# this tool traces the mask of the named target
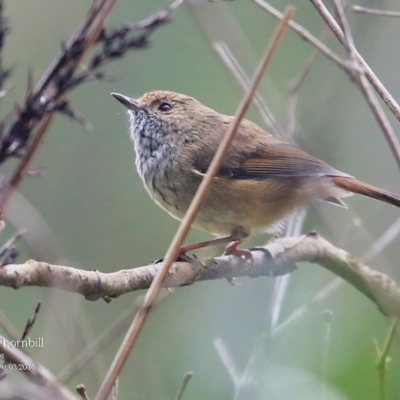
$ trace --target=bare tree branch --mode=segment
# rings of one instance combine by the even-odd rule
[[[173,264],[162,287],[174,287],[187,285],[206,280],[234,278],[247,276],[252,278],[262,276],[276,277],[293,272],[298,262],[309,262],[318,264],[345,280],[377,305],[381,311],[388,315],[400,316],[400,289],[390,277],[374,270],[354,259],[345,251],[336,247],[318,235],[310,234],[305,236],[274,239],[264,247],[250,249],[252,253],[252,261],[232,255],[194,260],[190,263],[184,262],[177,262]],[[162,263],[149,265],[110,273],[102,273],[98,271],[86,271],[65,266],[55,265],[31,260],[24,264],[6,265],[0,269],[0,285],[16,288],[28,286],[50,287],[82,294],[87,300],[97,300],[101,298],[114,298],[129,292],[148,288],[159,270],[163,267]]]

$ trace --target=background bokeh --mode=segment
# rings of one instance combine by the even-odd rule
[[[89,270],[112,271],[139,266],[163,256],[179,224],[150,200],[134,168],[133,148],[128,137],[128,126],[124,109],[109,94],[112,90],[136,97],[153,89],[165,89],[189,94],[222,113],[233,114],[244,92],[212,48],[213,41],[225,41],[246,71],[251,75],[276,25],[276,21],[251,1],[238,0],[224,3],[187,2],[172,14],[172,22],[155,31],[148,49],[130,53],[123,59],[108,66],[105,71],[120,78],[115,83],[91,83],[80,88],[71,95],[72,105],[90,120],[94,127],[91,133],[66,118],[57,117],[32,166],[44,169],[44,177],[25,179],[6,214],[7,227],[2,233],[4,241],[18,229],[27,228],[28,232],[19,245],[21,262],[33,258]],[[277,321],[273,320],[275,280],[268,278],[240,279],[240,286],[232,287],[224,281],[206,282],[183,288],[168,296],[155,308],[120,378],[120,399],[174,399],[185,373],[193,370],[194,376],[187,389],[184,399],[379,399],[379,386],[374,339],[383,344],[390,323],[368,299],[346,284],[338,284],[330,293],[327,288],[336,278],[318,266],[303,264],[291,276]],[[314,65],[300,90],[295,139],[304,149],[364,181],[400,193],[399,172],[382,134],[359,91],[341,70],[321,56]],[[74,294],[40,288],[0,289],[1,310],[20,332],[40,300],[43,308],[31,336],[44,338],[45,348],[30,351],[34,357],[56,374],[64,368],[121,315],[135,306],[139,293],[127,294],[107,304],[103,301],[89,302]],[[83,20],[91,2],[78,0],[5,0],[5,11],[12,29],[4,56],[5,65],[15,65],[16,71],[11,80],[14,89],[2,102],[2,116],[25,95],[28,70],[38,79],[59,50],[60,43],[67,40]],[[369,200],[355,197],[348,200],[349,211],[321,203],[309,211],[303,231],[314,229],[355,256],[362,256],[398,217],[398,209]],[[358,49],[394,96],[400,100],[398,39],[400,31],[400,20],[348,14]],[[287,126],[288,85],[314,49],[290,31],[277,52],[259,91],[283,127]],[[101,348],[97,357],[65,384],[72,389],[81,381],[86,385],[89,395],[94,395],[123,337],[123,331]],[[128,21],[138,21],[167,5],[167,0],[119,0],[108,22],[115,25]],[[288,4],[296,5],[295,20],[318,36],[324,30],[322,20],[309,2],[274,0],[270,3],[282,10]],[[399,262],[400,251],[397,238],[379,255],[368,263],[400,281]],[[387,399],[399,399],[400,346],[397,339],[391,352],[392,361],[387,372]],[[362,1],[363,6],[400,10],[396,0]],[[187,239],[188,243],[210,238],[207,234],[193,230]],[[266,127],[259,115],[252,108],[247,117]],[[227,367],[228,357],[239,377],[233,382]],[[328,45],[344,56],[344,52],[332,37]],[[266,236],[246,241],[248,246],[265,242]],[[25,382],[21,376],[12,374],[8,379]],[[400,124],[388,115],[398,133]],[[221,348],[230,356],[221,358]]]

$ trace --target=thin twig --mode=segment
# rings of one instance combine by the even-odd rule
[[[78,68],[80,62],[90,47],[97,39],[100,33],[106,18],[117,0],[102,0],[94,2],[86,20],[82,27],[70,41],[66,48],[71,48],[78,47],[82,49],[79,55],[75,57],[73,65],[71,67],[71,73]],[[3,213],[4,210],[14,192],[25,175],[25,173],[32,159],[49,128],[54,118],[54,111],[43,116],[38,124],[36,133],[30,145],[8,183],[2,189],[0,199],[0,213]],[[25,109],[26,114],[30,110],[32,105],[35,100],[42,97],[47,100],[53,95],[55,88],[51,86],[52,80],[60,70],[66,53],[62,52],[60,55],[50,67],[39,82],[34,91],[26,100]],[[38,121],[21,122],[17,121],[14,126],[21,125],[21,129],[32,129],[31,125]],[[62,101],[65,95],[64,93],[60,93],[57,100]],[[48,89],[48,92],[44,92]]]
[[[191,372],[187,372],[184,376],[182,384],[178,394],[176,398],[176,400],[182,400],[183,396],[183,395],[190,380],[193,376],[193,372],[189,371]]]
[[[4,88],[4,83],[11,74],[13,69],[11,68],[5,69],[3,63],[3,57],[5,45],[6,40],[9,34],[9,28],[8,19],[3,15],[4,9],[4,4],[3,0],[0,0],[0,98],[4,97],[4,96],[10,89],[9,87]]]
[[[344,41],[343,45],[349,54],[350,58],[356,58],[354,50],[354,42],[348,21],[345,15],[345,12],[341,0],[332,0],[335,10],[337,18],[337,22],[342,30],[344,37]]]
[[[372,15],[377,16],[391,17],[400,18],[400,12],[392,11],[388,11],[363,7],[358,5],[354,5],[348,8],[350,9],[350,10],[356,13]]]
[[[137,339],[162,286],[162,284],[171,266],[178,256],[179,252],[184,240],[199,209],[210,189],[213,179],[219,169],[224,157],[244,115],[251,103],[252,98],[273,55],[277,47],[286,30],[287,24],[294,12],[293,7],[288,7],[282,20],[260,64],[257,69],[252,83],[250,86],[236,112],[234,119],[223,138],[203,180],[199,187],[181,224],[166,254],[163,268],[159,271],[145,297],[143,307],[138,311],[114,360],[96,396],[96,400],[104,400],[108,395],[116,378],[121,371]]]
[[[242,88],[247,91],[250,83],[250,79],[245,72],[238,61],[232,53],[229,47],[225,42],[220,41],[213,43],[213,47],[225,65],[236,79]],[[256,108],[266,124],[271,131],[272,134],[284,137],[284,134],[275,117],[258,91],[254,95],[253,101]]]
[[[396,239],[400,233],[400,216],[390,227],[386,229],[384,233],[377,239],[375,241],[369,248],[361,257],[360,260],[364,262],[369,262],[373,258],[380,254],[384,251],[386,247]]]
[[[400,120],[400,107],[393,97],[359,53],[357,51],[357,58],[361,64],[366,77],[372,86],[398,120]],[[344,71],[348,72],[348,64],[321,42],[308,31],[300,25],[290,20],[289,26],[293,31],[297,33],[300,37],[316,47],[327,57],[336,63]],[[340,42],[344,44],[344,36],[342,31],[337,23],[323,4],[318,0],[310,0],[317,9]],[[400,143],[395,135],[389,130],[386,138],[399,166],[400,166]],[[252,0],[258,5],[277,19],[281,19],[282,15],[279,11],[263,0]]]
[[[344,10],[341,0],[333,0],[338,20],[344,34],[344,45],[349,55],[349,73],[361,91],[365,98],[369,107],[380,125],[386,137],[393,135],[395,135],[394,131],[389,122],[370,84],[366,78],[360,62],[357,56],[357,52],[348,22]],[[387,232],[391,232],[391,236],[383,235],[385,242],[380,241],[380,247],[386,246],[388,242],[387,238],[393,236],[393,231],[395,230],[389,228]],[[369,257],[374,253],[370,250],[363,258]],[[376,246],[375,244],[374,250],[376,250]]]
[[[89,343],[70,364],[64,367],[57,375],[58,380],[63,383],[69,381],[81,370],[89,363],[93,360],[95,356],[112,344],[116,337],[124,331],[128,327],[138,308],[141,302],[141,295],[135,300],[136,308],[127,310],[104,331],[96,338]],[[163,300],[170,292],[165,291],[164,295],[158,297],[158,301]]]
[[[76,391],[82,399],[83,400],[90,400],[87,394],[85,386],[82,384],[78,384],[76,388]]]
[[[400,168],[400,143],[394,131],[380,106],[376,98],[375,100],[374,94],[366,80],[367,79],[392,112],[395,117],[400,121],[400,107],[392,96],[380,81],[366,62],[354,47],[355,46],[351,46],[354,53],[354,58],[359,64],[362,73],[359,74],[359,86],[369,106],[380,126],[388,143],[394,157]],[[349,43],[349,37],[345,34],[329,11],[322,2],[321,0],[310,0],[321,16],[343,46],[348,47]]]
[[[323,315],[324,320],[325,324],[325,329],[323,341],[323,357],[322,380],[323,380],[322,387],[322,391],[321,400],[327,400],[327,384],[329,376],[328,374],[329,358],[330,352],[329,354],[330,349],[332,325],[333,314],[331,310],[324,310]]]
[[[398,167],[400,167],[400,143],[398,140],[395,132],[383,110],[370,84],[363,73],[359,75],[359,86],[366,101],[375,118],[380,126],[385,138],[388,143]]]
[[[29,318],[27,322],[20,340],[23,341],[29,334],[32,328],[35,323],[40,310],[41,304],[40,302],[39,302],[36,307],[34,312],[34,316],[30,320]]]
[[[228,348],[225,342],[220,338],[216,338],[214,341],[214,345],[221,360],[233,383],[234,387],[237,387],[238,383],[240,380],[241,373],[238,368],[232,354]]]
[[[308,42],[314,46],[320,51],[329,59],[336,63],[341,69],[346,70],[347,68],[346,62],[338,55],[334,52],[327,46],[313,35],[306,29],[304,27],[293,21],[289,21],[289,28],[293,30],[297,34],[304,40]],[[283,19],[283,14],[275,8],[268,3],[263,0],[253,0],[253,2],[259,6],[268,13],[275,18],[279,20]]]
[[[300,87],[303,82],[308,75],[312,67],[317,60],[321,53],[320,49],[315,49],[305,61],[302,67],[291,81],[289,84],[288,114],[287,135],[289,138],[293,138],[296,130],[296,115],[298,99],[298,95]],[[322,36],[320,40],[322,44],[330,35],[330,30],[327,28],[325,28],[320,36]]]
[[[129,49],[143,49],[149,46],[149,38],[154,31],[159,27],[169,22],[170,20],[169,16],[176,8],[182,4],[183,0],[174,0],[168,7],[151,15],[138,23],[133,23],[125,24],[115,29],[103,29],[99,37],[98,42],[102,44],[101,50],[92,56],[85,71],[81,72],[68,83],[67,89],[70,90],[85,81],[96,80],[109,80],[111,78],[98,69],[111,61],[123,56]],[[139,31],[138,35],[131,37],[130,33]]]
[[[63,368],[57,375],[58,380],[61,382],[67,382],[71,379],[91,361],[93,360],[100,350],[104,350],[107,346],[111,345],[116,336],[129,326],[129,324],[133,317],[136,310],[127,310],[103,332],[95,339],[89,343],[87,347],[81,351],[77,357],[68,365]]]
[[[11,157],[18,157],[20,161],[12,175],[0,188],[0,212],[4,211],[11,197],[22,180],[27,174],[27,170],[50,126],[56,113],[61,113],[78,122],[86,128],[90,128],[90,124],[72,108],[66,98],[67,94],[78,86],[91,80],[107,80],[108,76],[98,69],[107,63],[123,56],[131,49],[142,49],[148,47],[150,34],[155,31],[157,27],[168,22],[170,13],[181,4],[183,0],[176,0],[166,9],[152,15],[144,21],[134,24],[125,24],[117,28],[108,30],[104,28],[105,20],[117,0],[94,0],[85,20],[80,28],[67,43],[35,86],[29,83],[26,97],[22,103],[12,114],[7,123],[0,121],[0,134],[3,133],[0,139],[0,166]],[[80,69],[83,60],[90,50],[94,50],[100,47],[100,51],[93,51],[88,58],[88,65],[84,68]],[[131,37],[129,33],[141,30],[136,36]]]
[[[270,326],[270,330],[273,331],[276,327],[278,323],[280,316],[283,304],[287,291],[291,274],[286,275],[280,276],[275,280],[273,290],[270,301],[270,316],[269,320]],[[297,236],[301,235],[302,230],[307,214],[307,209],[299,209],[289,217],[285,233],[285,237],[290,237]]]
[[[50,371],[31,359],[30,357],[17,348],[5,345],[7,341],[4,337],[0,336],[0,354],[3,355],[5,363],[18,366],[17,370],[21,371],[27,378],[39,386],[43,391],[43,399],[76,400],[76,397],[52,375]]]
[[[9,251],[18,240],[26,233],[26,229],[22,229],[17,232],[8,240],[0,247],[0,258],[3,258]]]
[[[391,326],[390,326],[388,334],[382,349],[381,349],[376,342],[376,348],[379,359],[377,363],[377,367],[379,376],[380,388],[380,400],[386,400],[386,373],[388,365],[390,361],[389,354],[392,346],[396,337],[399,324],[399,317],[393,319]]]
[[[128,25],[128,28],[133,31],[133,30],[137,30],[154,29],[157,25],[165,23],[170,14],[183,3],[183,0],[175,0],[165,9],[157,12],[143,20],[138,23]]]

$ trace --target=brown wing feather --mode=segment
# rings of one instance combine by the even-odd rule
[[[218,175],[220,178],[239,179],[252,179],[256,180],[271,179],[282,177],[299,177],[338,176],[349,177],[349,175],[335,169],[324,162],[312,156],[291,144],[283,141],[265,132],[261,128],[249,121],[243,119],[237,135],[229,150]],[[203,175],[207,170],[220,140],[216,134],[214,143],[208,143],[192,152],[192,166]],[[221,127],[222,132],[227,127]]]

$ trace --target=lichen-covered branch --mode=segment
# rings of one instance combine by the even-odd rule
[[[172,287],[192,284],[199,281],[240,277],[278,276],[293,272],[299,262],[309,262],[318,264],[345,280],[375,303],[381,311],[388,315],[400,316],[400,289],[390,277],[372,269],[353,258],[345,251],[334,246],[319,235],[310,234],[306,236],[274,239],[263,247],[251,249],[252,260],[230,256],[211,258],[194,259],[191,263],[183,262],[174,263],[163,286]],[[16,288],[27,286],[50,287],[82,294],[89,300],[117,297],[129,292],[148,288],[157,272],[162,267],[162,263],[155,264],[109,273],[102,273],[98,271],[87,271],[70,267],[50,264],[31,260],[23,264],[6,265],[0,268],[0,285]]]

